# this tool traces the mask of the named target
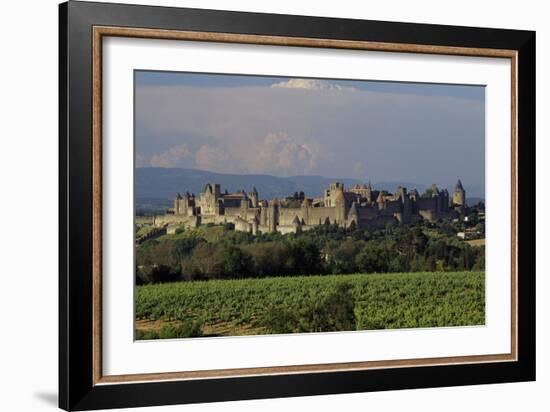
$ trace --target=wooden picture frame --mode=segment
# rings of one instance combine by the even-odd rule
[[[59,407],[68,410],[77,410],[297,396],[535,380],[535,205],[526,194],[535,192],[535,32],[522,31],[278,15],[81,2],[60,4],[60,65],[59,76],[60,172],[59,375]],[[102,40],[106,36],[119,37],[343,49],[467,56],[494,57],[511,60],[512,90],[510,116],[512,135],[511,179],[512,183],[511,216],[512,239],[511,308],[511,353],[503,354],[324,364],[104,376],[102,371],[102,179]]]

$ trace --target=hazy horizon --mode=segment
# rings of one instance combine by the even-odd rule
[[[316,177],[328,179],[336,179],[363,180],[359,178],[351,176],[330,176],[317,174],[313,175],[305,175],[301,174],[285,176],[278,176],[267,173],[225,173],[206,170],[193,167],[167,167],[146,165],[144,166],[136,166],[136,169],[178,169],[191,170],[237,176],[265,176],[286,178],[301,177]],[[416,183],[428,186],[434,183],[437,184],[437,181],[423,182],[417,181],[413,182],[409,180],[410,183]],[[384,181],[393,182],[406,182],[408,179],[398,179],[394,180],[384,180],[386,181],[379,180],[376,182],[386,182]],[[368,184],[368,181],[375,183],[372,179],[368,179],[363,181]],[[452,183],[454,185],[456,181],[452,182],[448,182],[448,186]],[[459,175],[458,179],[463,180]],[[211,183],[210,181],[205,183]],[[462,182],[465,186],[464,182]]]
[[[260,174],[280,177],[301,176],[316,176],[355,179],[374,182],[397,181],[448,186],[460,178],[466,186],[477,187],[484,192],[485,102],[485,86],[447,85],[330,79],[312,79],[281,77],[135,71],[135,123],[136,167],[187,168],[227,174]]]

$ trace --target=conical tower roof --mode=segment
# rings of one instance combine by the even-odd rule
[[[383,203],[384,201],[384,199],[382,195],[382,192],[380,192],[377,198],[376,202],[379,203]]]
[[[462,183],[460,179],[458,179],[457,183],[454,190],[457,191],[457,190],[461,190],[463,191],[464,189]]]
[[[356,202],[354,201],[351,206],[349,213],[351,215],[358,215],[357,209],[356,206]]]

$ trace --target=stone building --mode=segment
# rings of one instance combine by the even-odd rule
[[[154,216],[154,225],[172,227],[179,225],[195,227],[202,224],[234,224],[235,230],[253,233],[297,233],[309,230],[317,225],[334,224],[344,227],[354,226],[360,228],[364,227],[379,228],[385,227],[389,223],[408,223],[423,219],[431,221],[454,214],[462,213],[466,203],[466,194],[459,179],[450,202],[448,190],[440,191],[436,185],[432,186],[428,196],[420,196],[416,188],[409,192],[403,187],[398,187],[394,194],[381,190],[376,190],[369,184],[356,185],[347,191],[341,182],[332,183],[319,198],[300,197],[301,203],[289,206],[285,200],[261,200],[255,187],[248,194],[243,190],[232,193],[222,192],[219,184],[206,184],[197,199],[194,194],[175,195],[173,206],[163,215]]]

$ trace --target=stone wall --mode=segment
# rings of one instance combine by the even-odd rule
[[[449,196],[446,190],[439,192],[436,186],[431,186],[435,196],[428,198],[420,198],[416,189],[409,194],[405,188],[399,187],[394,195],[388,194],[384,196],[366,186],[346,191],[342,183],[334,183],[324,192],[324,197],[317,199],[305,198],[300,207],[282,208],[277,200],[260,200],[255,189],[247,195],[244,191],[222,194],[219,184],[207,184],[197,199],[186,194],[183,198],[178,195],[174,201],[175,214],[169,214],[154,217],[153,222],[158,227],[179,224],[194,226],[211,223],[216,224],[234,223],[236,230],[256,233],[258,230],[265,233],[277,231],[283,233],[309,230],[315,226],[328,223],[347,227],[353,222],[360,227],[382,228],[388,224],[407,223],[423,219],[432,220],[455,213],[457,208],[449,209]],[[151,218],[143,218],[138,223],[151,224]]]
[[[200,223],[199,217],[195,216],[191,216],[168,214],[163,215],[159,215],[155,216],[153,224],[158,227],[160,227],[171,224],[183,224],[184,226],[195,227]]]
[[[153,225],[155,217],[153,216],[136,216],[135,219],[135,224],[140,225]]]

